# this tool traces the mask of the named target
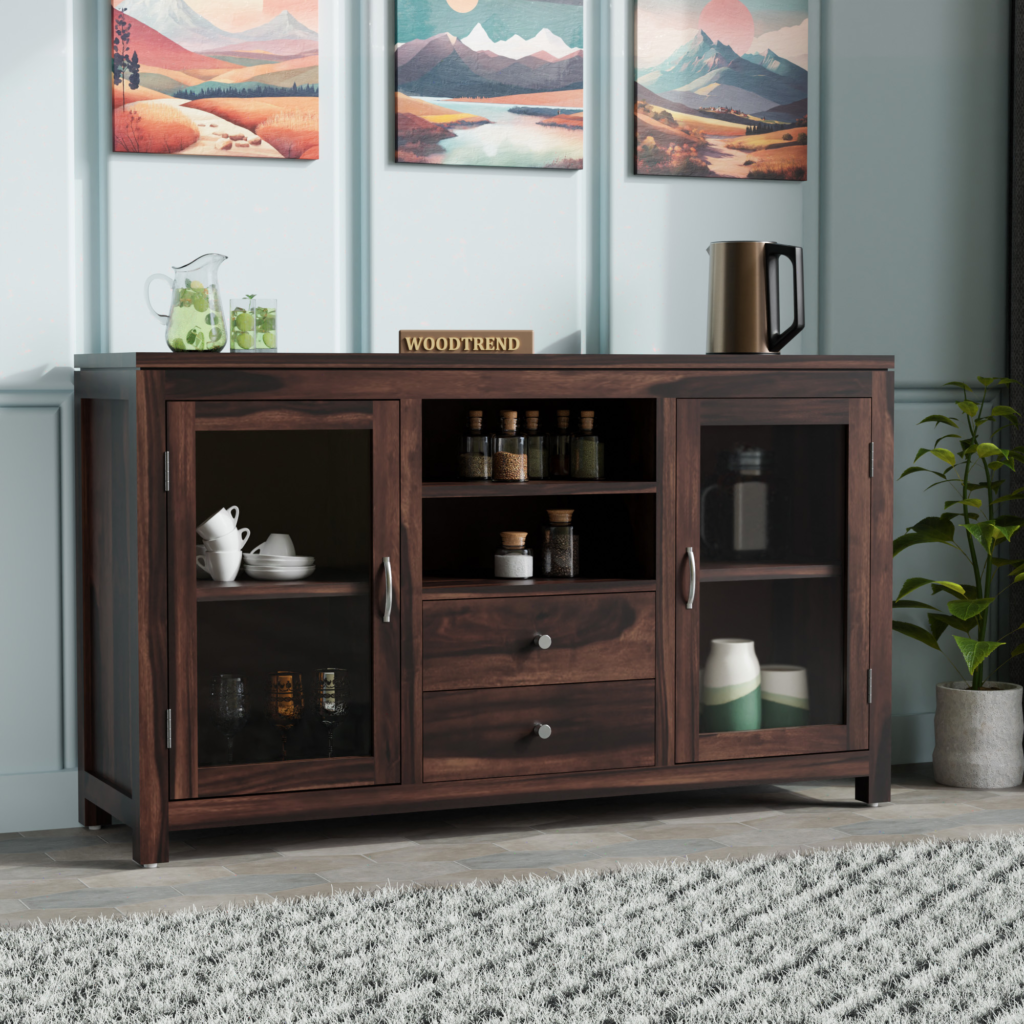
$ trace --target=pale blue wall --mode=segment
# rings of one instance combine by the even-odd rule
[[[1003,315],[1009,0],[811,0],[812,143],[808,183],[738,182],[637,178],[631,174],[630,81],[633,0],[587,0],[587,167],[578,173],[397,166],[389,161],[391,0],[322,0],[322,160],[298,165],[109,154],[105,84],[106,0],[37,0],[7,12],[10,34],[24,41],[21,66],[47,66],[47,76],[10,74],[2,80],[3,99],[34,146],[0,148],[0,193],[5,196],[0,276],[8,297],[0,354],[0,621],[3,664],[30,668],[0,676],[0,697],[20,720],[13,740],[0,731],[0,832],[74,824],[73,579],[69,370],[75,351],[161,349],[162,338],[140,295],[145,276],[208,251],[225,251],[224,288],[277,292],[284,346],[309,351],[392,350],[398,328],[450,323],[453,309],[464,323],[496,322],[535,328],[540,350],[699,352],[704,348],[707,241],[728,237],[774,237],[806,247],[809,329],[788,351],[897,354],[897,465],[919,444],[912,423],[933,409],[933,386],[954,375],[1001,372],[1004,361]],[[896,637],[894,757],[898,762],[929,758],[933,683],[944,676],[943,662]],[[912,484],[897,488],[897,524],[916,521],[925,506]],[[922,575],[942,568],[915,551]]]

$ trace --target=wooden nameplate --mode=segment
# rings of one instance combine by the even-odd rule
[[[401,330],[399,334],[399,352],[404,353],[428,353],[441,354],[452,353],[467,354],[486,353],[533,354],[533,331],[495,331],[423,331]]]

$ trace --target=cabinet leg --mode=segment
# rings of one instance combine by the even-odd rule
[[[133,842],[133,860],[139,865],[149,868],[155,868],[158,863],[165,863],[169,861],[169,837],[166,828],[154,827],[146,828],[144,823],[140,822],[133,830],[132,838]]]
[[[855,799],[871,806],[877,806],[882,803],[891,801],[891,778],[887,771],[883,778],[881,774],[855,777]]]
[[[83,799],[80,810],[80,822],[88,829],[93,830],[105,827],[110,827],[112,823],[112,816],[101,808],[87,800]]]

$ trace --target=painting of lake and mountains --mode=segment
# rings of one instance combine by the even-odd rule
[[[118,152],[150,153],[254,159],[319,159],[318,0],[122,0],[111,7],[113,149]]]
[[[636,174],[806,181],[808,129],[808,0],[637,0],[635,98]]]
[[[396,161],[406,163],[539,168],[577,170],[583,165],[583,0],[396,0]]]

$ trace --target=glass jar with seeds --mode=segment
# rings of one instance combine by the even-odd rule
[[[540,428],[540,413],[536,410],[527,410],[526,415],[526,436],[528,467],[528,476],[530,480],[537,480],[546,479],[549,475],[549,439]]]
[[[528,480],[528,459],[526,451],[526,437],[517,430],[518,411],[501,410],[501,429],[492,436],[492,477],[495,482],[524,482]]]
[[[527,532],[507,531],[500,534],[502,545],[495,553],[494,560],[495,577],[505,579],[527,579],[533,577],[533,555],[531,549],[526,547]]]
[[[460,457],[460,475],[463,480],[490,480],[492,475],[492,463],[490,437],[482,431],[483,412],[479,410],[470,410],[468,420],[468,427],[462,437]]]
[[[549,525],[544,532],[544,543],[542,556],[543,576],[550,578],[574,578],[579,576],[579,539],[571,522],[574,510],[547,510]]]
[[[604,446],[594,429],[594,410],[580,412],[580,427],[572,438],[571,477],[578,479],[604,479]]]
[[[571,471],[571,450],[570,411],[566,409],[561,409],[556,411],[556,429],[550,440],[549,475],[553,478],[569,478]]]

